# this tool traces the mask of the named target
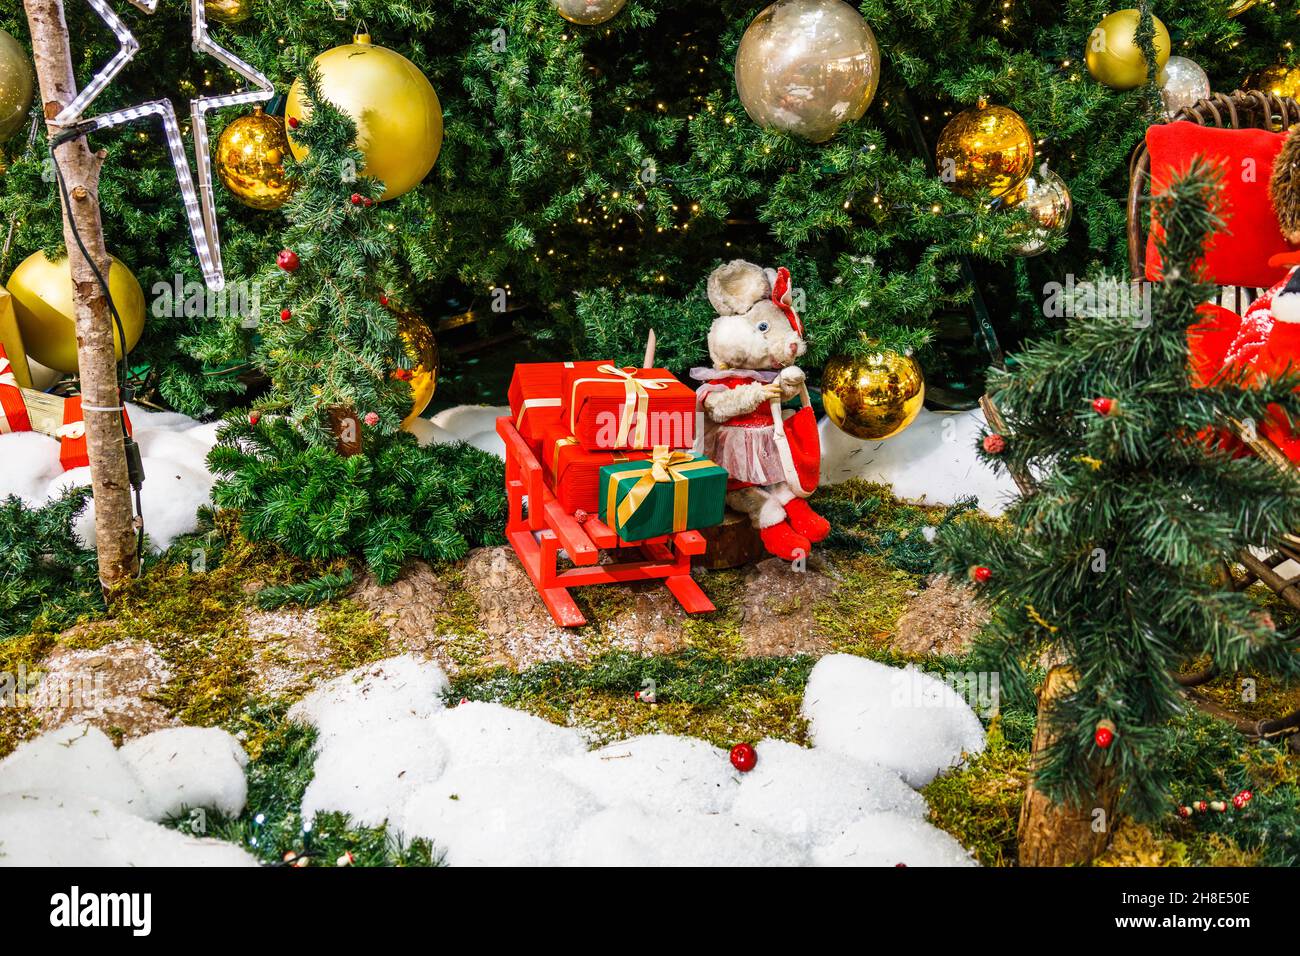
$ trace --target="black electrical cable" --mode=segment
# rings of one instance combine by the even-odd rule
[[[111,293],[108,282],[86,247],[77,227],[67,186],[55,150],[60,144],[85,135],[85,130],[74,127],[55,138],[50,144],[50,152],[64,207],[68,211],[67,220],[77,246],[91,268],[107,302],[122,349],[122,357],[118,364],[118,381],[119,403],[125,403],[131,393],[126,355],[127,351],[124,325]],[[135,516],[137,531],[137,552],[136,575],[141,574],[144,539],[144,519],[142,505],[142,485],[145,478],[140,450],[126,426],[125,411],[122,407],[119,411],[119,420],[122,431],[128,470],[128,478],[134,493]]]

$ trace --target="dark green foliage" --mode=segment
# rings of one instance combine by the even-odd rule
[[[994,374],[989,389],[1008,423],[1007,451],[989,458],[998,467],[1017,467],[1040,477],[1036,494],[1016,500],[1003,523],[956,522],[940,535],[944,566],[953,575],[982,564],[993,572],[983,591],[995,609],[989,653],[1002,672],[1002,687],[1014,697],[1026,691],[1021,664],[1047,648],[1062,655],[1078,673],[1078,689],[1052,712],[1062,736],[1047,753],[1038,780],[1057,800],[1083,797],[1096,761],[1109,760],[1121,781],[1126,809],[1148,816],[1167,809],[1171,780],[1157,759],[1165,746],[1164,724],[1186,706],[1170,673],[1203,656],[1229,672],[1247,665],[1293,672],[1299,662],[1250,595],[1222,590],[1213,574],[1216,561],[1230,561],[1243,546],[1260,545],[1300,525],[1300,486],[1258,458],[1232,459],[1196,437],[1208,425],[1262,417],[1265,402],[1276,401],[1300,416],[1294,379],[1251,391],[1232,383],[1196,390],[1187,379],[1186,331],[1213,290],[1197,270],[1207,234],[1219,227],[1217,174],[1198,163],[1156,203],[1156,213],[1165,228],[1166,281],[1156,286],[1148,323],[1130,314],[1081,316],[1062,334],[1044,339],[1019,355],[1015,372]],[[1093,744],[1094,730],[1103,718],[1117,725],[1117,741],[1104,753]],[[1117,401],[1117,414],[1101,416],[1090,405],[1100,395]]]
[[[275,542],[290,553],[307,558],[330,558],[359,553],[382,583],[393,581],[408,558],[442,561],[462,557],[470,547],[500,543],[505,514],[503,462],[462,443],[419,447],[410,435],[368,435],[366,454],[344,457],[331,448],[310,444],[285,420],[269,416],[253,426],[237,418],[224,426],[208,461],[219,479],[212,495],[217,505],[240,510],[242,532],[251,539]]]
[[[0,637],[26,634],[38,619],[45,628],[59,630],[73,623],[79,615],[102,612],[103,602],[94,552],[79,547],[72,531],[72,523],[85,506],[90,489],[69,489],[60,497],[39,508],[28,508],[14,495],[0,502],[0,555],[5,555],[0,570]]]
[[[924,511],[916,508],[899,508],[896,502],[883,494],[874,494],[858,499],[832,495],[817,498],[818,511],[832,524],[832,532],[827,541],[828,546],[883,556],[892,566],[916,574],[927,574],[935,569],[935,549],[931,539],[926,537],[924,529],[932,527],[937,531],[960,516],[977,509],[975,497],[963,498],[946,510],[937,523],[933,524]],[[884,512],[891,512],[887,520],[882,520]]]
[[[306,607],[315,606],[340,596],[352,586],[354,579],[353,571],[345,570],[338,573],[327,573],[305,581],[284,585],[263,587],[256,595],[256,601],[259,607],[265,610],[274,610],[291,604]]]

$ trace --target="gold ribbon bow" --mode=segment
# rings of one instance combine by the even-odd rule
[[[689,502],[689,485],[686,472],[701,468],[714,467],[714,463],[707,459],[698,458],[689,452],[672,451],[667,446],[655,446],[647,468],[621,471],[610,476],[606,500],[612,504],[616,500],[619,480],[630,477],[639,478],[616,509],[617,529],[621,530],[646,500],[656,484],[672,482],[674,486],[673,532],[686,531]]]
[[[55,432],[55,436],[61,439],[66,438],[73,440],[77,440],[83,438],[85,434],[85,425],[84,421],[78,421],[65,424],[59,427]]]
[[[570,433],[576,433],[577,391],[579,385],[588,382],[607,382],[610,376],[624,381],[625,401],[620,421],[616,447],[628,447],[629,434],[633,436],[632,447],[644,448],[648,442],[649,406],[649,390],[661,390],[668,387],[668,380],[660,379],[641,380],[635,377],[636,369],[621,369],[608,364],[602,364],[596,370],[606,378],[588,378],[578,379],[573,382],[570,398]],[[633,435],[632,428],[634,420],[636,428]]]

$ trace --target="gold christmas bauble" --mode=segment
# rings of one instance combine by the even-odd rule
[[[434,166],[442,144],[443,118],[439,100],[430,82],[416,66],[399,53],[371,43],[368,35],[358,34],[352,44],[336,47],[317,56],[313,62],[321,74],[320,94],[348,114],[358,124],[357,146],[365,156],[364,174],[382,180],[387,188],[380,201],[398,198],[419,184]],[[309,151],[292,137],[293,122],[307,119],[311,110],[301,80],[295,80],[289,92],[286,115],[290,127],[289,144],[294,157],[302,161]]]
[[[245,21],[252,15],[254,0],[205,0],[204,5],[206,16],[214,21],[225,24],[235,24]]]
[[[1280,96],[1300,99],[1300,66],[1290,67],[1282,65],[1267,68],[1251,78],[1247,84],[1249,88]]]
[[[66,257],[52,262],[39,250],[17,266],[6,285],[11,294],[21,336],[28,355],[34,361],[63,373],[74,374],[78,369],[74,308],[74,291],[69,262]],[[137,344],[143,331],[145,320],[145,300],[140,284],[125,264],[111,256],[111,263],[108,278],[110,292],[123,324],[128,352]],[[114,339],[118,359],[122,354],[122,341],[114,327]]]
[[[1113,12],[1101,20],[1088,39],[1085,60],[1088,70],[1099,82],[1118,90],[1134,89],[1147,83],[1148,65],[1137,41],[1140,13],[1136,8]],[[1159,18],[1153,16],[1155,33],[1154,43],[1157,60],[1155,75],[1163,70],[1170,56],[1171,40],[1168,30]]]
[[[1008,107],[989,104],[982,98],[976,106],[960,113],[949,122],[941,134],[936,151],[940,177],[959,193],[969,196],[985,189],[995,197],[1003,196],[1020,186],[1033,167],[1034,153],[1033,139],[1028,126],[1020,115]]]
[[[1029,223],[1015,228],[1014,232],[1019,240],[1014,252],[1021,257],[1033,257],[1043,252],[1049,241],[1064,233],[1068,228],[1072,218],[1072,200],[1066,183],[1044,164],[1035,175],[1030,176],[1009,198],[1008,206],[1014,209],[1022,209],[1029,214]]]
[[[1235,17],[1247,11],[1260,3],[1262,0],[1235,0],[1226,13],[1229,18]]]
[[[626,4],[627,0],[551,0],[552,4],[563,18],[573,23],[581,25],[594,25],[606,22],[618,14]]]
[[[294,184],[286,175],[283,162],[289,148],[282,119],[266,114],[259,106],[253,113],[236,119],[225,128],[217,143],[215,161],[216,170],[223,185],[243,204],[259,210],[275,210],[284,205],[293,193]]]
[[[31,107],[34,88],[34,77],[29,57],[22,45],[11,35],[0,28],[0,140],[6,139],[17,131],[23,124]]]
[[[738,95],[750,118],[760,126],[792,133],[816,143],[831,139],[843,124],[859,119],[866,112],[875,95],[880,76],[881,56],[874,32],[854,7],[840,0],[777,0],[758,14],[745,31],[737,52],[735,74]]]
[[[924,403],[925,385],[921,366],[911,357],[888,350],[863,356],[835,356],[827,362],[822,375],[822,397],[825,410],[832,423],[847,434],[862,440],[882,440],[898,434],[914,421]]]
[[[409,383],[412,391],[412,410],[402,421],[401,428],[408,428],[428,406],[435,392],[439,367],[439,354],[434,334],[426,322],[417,315],[407,312],[398,312],[398,332],[403,344],[403,350],[412,364]]]

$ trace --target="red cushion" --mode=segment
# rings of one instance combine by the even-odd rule
[[[1152,126],[1145,137],[1151,158],[1151,194],[1161,195],[1175,177],[1186,171],[1194,157],[1201,156],[1222,168],[1226,229],[1210,241],[1205,261],[1209,279],[1219,285],[1270,288],[1284,277],[1286,268],[1269,266],[1270,257],[1296,251],[1283,237],[1267,190],[1274,164],[1286,134],[1254,129],[1224,129],[1202,126],[1188,121]],[[1146,278],[1159,282],[1162,268],[1155,243],[1159,233],[1154,221],[1146,253]]]

